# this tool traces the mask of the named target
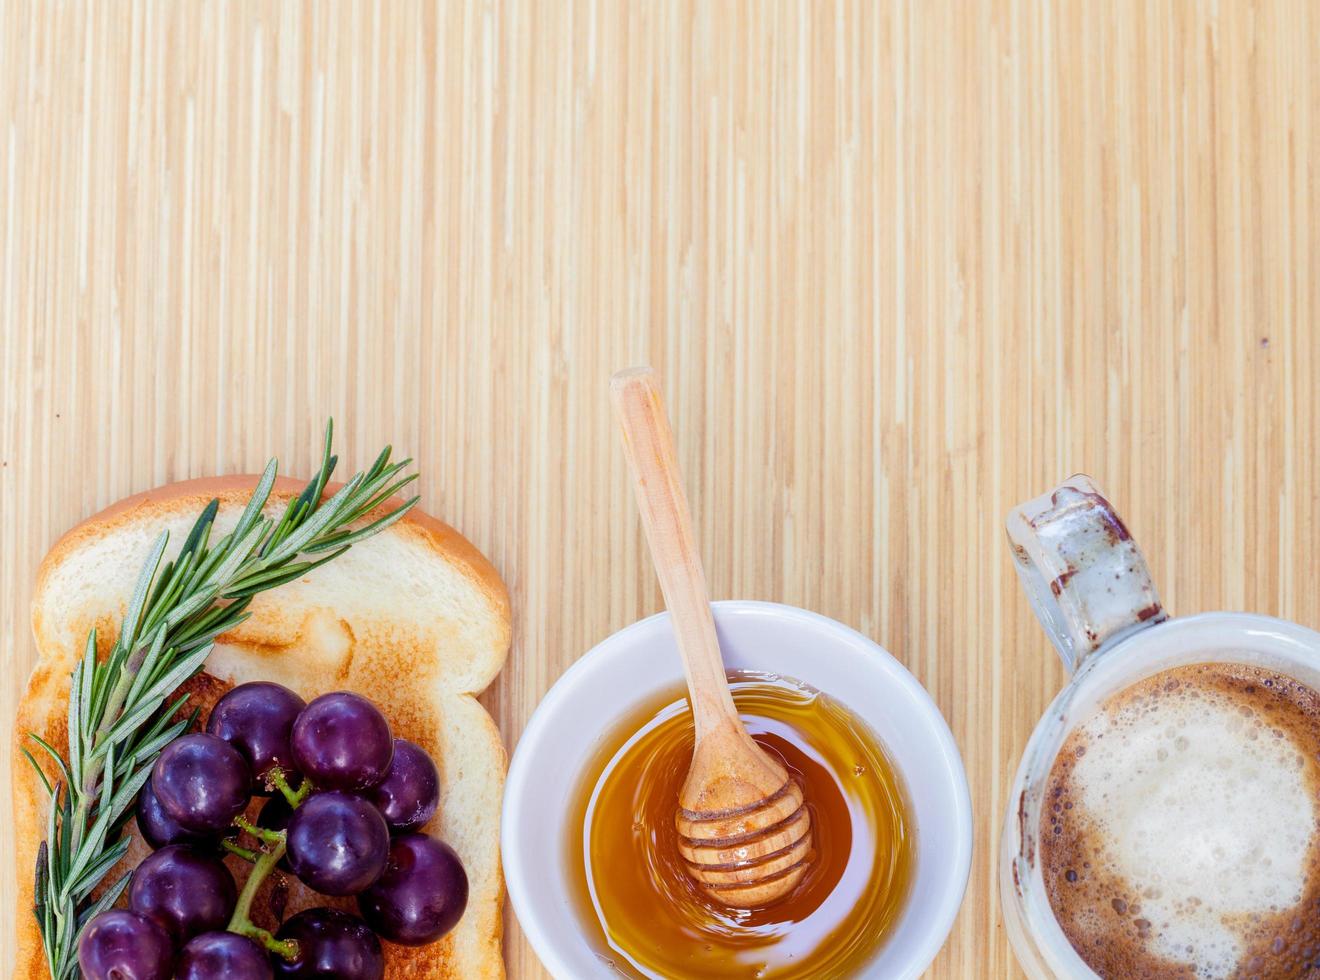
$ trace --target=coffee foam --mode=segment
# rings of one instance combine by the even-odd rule
[[[1261,977],[1320,973],[1312,958],[1320,955],[1320,844],[1315,803],[1320,782],[1320,696],[1291,679],[1240,664],[1202,664],[1168,670],[1121,692],[1067,739],[1051,773],[1042,820],[1042,867],[1052,907],[1079,955],[1104,976],[1193,976],[1209,980],[1244,972]]]

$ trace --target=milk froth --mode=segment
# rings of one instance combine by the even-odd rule
[[[1051,907],[1076,951],[1099,975],[1197,978],[1320,976],[1320,836],[1317,832],[1317,794],[1320,789],[1320,697],[1309,687],[1251,665],[1213,663],[1174,668],[1121,691],[1069,736],[1052,769],[1042,812],[1041,863]]]

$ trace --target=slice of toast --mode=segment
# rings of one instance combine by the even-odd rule
[[[287,685],[307,699],[331,690],[352,689],[380,705],[397,736],[412,739],[432,753],[442,773],[440,811],[425,829],[453,845],[464,862],[471,890],[466,911],[456,929],[433,945],[412,949],[384,942],[387,978],[504,977],[501,951],[503,882],[499,861],[499,815],[507,758],[494,722],[475,698],[501,670],[511,633],[508,592],[492,565],[456,530],[414,509],[406,518],[302,578],[254,599],[251,618],[220,638],[204,672],[186,686],[204,721],[216,699],[235,684],[264,678]],[[19,750],[36,731],[67,755],[67,701],[71,672],[92,626],[99,630],[100,655],[105,656],[117,633],[139,570],[160,530],[169,529],[172,558],[199,512],[212,497],[221,500],[216,535],[232,527],[257,480],[254,476],[184,481],[128,498],[75,527],[56,544],[40,566],[33,602],[33,628],[40,656],[18,710],[12,748],[18,894],[16,978],[47,975],[33,909],[33,865],[48,812],[47,794]],[[312,893],[290,876],[276,874],[266,881],[254,905],[254,920],[270,929],[301,908],[330,904],[356,912],[353,899],[329,899]],[[270,498],[272,513],[303,488],[297,481],[280,479]],[[135,838],[126,859],[106,880],[111,882],[148,853]],[[228,859],[241,887],[248,865]]]

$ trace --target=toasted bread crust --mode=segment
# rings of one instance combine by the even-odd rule
[[[446,800],[455,791],[444,758],[461,744],[477,746],[458,768],[464,794],[474,787],[478,801],[455,800],[456,826],[444,812],[433,829],[442,836],[462,838],[481,850],[482,861],[493,849],[493,870],[460,927],[462,940],[452,934],[434,946],[411,950],[387,944],[387,977],[504,976],[501,948],[504,889],[498,866],[498,806],[507,758],[494,723],[474,699],[499,670],[507,653],[511,629],[508,591],[495,569],[470,542],[450,526],[415,509],[385,533],[426,549],[434,559],[461,573],[484,601],[483,617],[493,622],[488,648],[476,652],[477,669],[460,688],[445,687],[428,668],[443,654],[422,637],[408,635],[407,624],[390,624],[387,643],[370,635],[359,637],[346,619],[333,624],[345,633],[350,650],[333,674],[308,678],[301,691],[306,697],[343,685],[380,699],[399,735],[419,741],[439,758]],[[68,649],[68,627],[97,627],[102,655],[107,651],[118,628],[118,616],[101,614],[87,623],[52,605],[50,591],[55,573],[87,548],[126,527],[150,527],[197,513],[212,497],[220,499],[222,513],[243,506],[256,482],[255,475],[181,481],[125,498],[71,529],[57,541],[40,566],[34,591],[33,626],[40,654],[18,709],[11,746],[17,862],[18,904],[16,977],[46,976],[39,934],[33,914],[33,863],[45,829],[46,794],[21,751],[27,732],[40,732],[66,754],[68,677],[80,649]],[[278,620],[256,640],[243,629],[219,638],[229,649],[222,673],[240,663],[239,677],[199,677],[192,703],[206,710],[233,681],[249,671],[300,669],[296,660],[317,642],[316,629],[325,623],[315,608],[296,626]],[[290,894],[290,912],[310,904],[335,904],[316,898],[295,883]],[[280,478],[271,495],[277,504],[301,491],[304,483]],[[145,853],[136,841],[125,864],[135,864]],[[273,628],[280,642],[271,647],[268,634]]]
[[[221,506],[245,504],[260,476],[248,474],[217,477],[205,477],[175,482],[125,497],[76,525],[60,537],[42,560],[37,572],[32,608],[34,633],[41,644],[40,599],[45,592],[49,576],[71,553],[89,541],[103,536],[122,524],[177,514],[183,503],[196,504],[183,510],[198,511],[212,499],[219,499]],[[396,527],[402,531],[424,537],[442,559],[464,568],[508,627],[503,646],[507,651],[511,632],[511,607],[507,587],[494,567],[479,550],[453,527],[415,507]],[[272,501],[284,501],[302,491],[306,483],[289,477],[277,477],[271,495]],[[342,483],[329,483],[323,496],[328,497],[342,487]],[[383,505],[369,516],[380,516],[388,508]],[[503,660],[487,680],[493,680]]]

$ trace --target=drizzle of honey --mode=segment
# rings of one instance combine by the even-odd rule
[[[577,787],[568,843],[579,915],[605,960],[623,977],[700,977],[811,978],[853,975],[872,957],[902,909],[913,874],[915,845],[902,785],[892,765],[871,731],[834,700],[792,680],[750,672],[730,674],[734,700],[752,738],[779,757],[801,780],[811,812],[816,852],[809,872],[790,897],[765,909],[729,910],[701,894],[685,873],[678,850],[673,815],[694,747],[691,715],[681,687],[654,698],[610,733]]]

